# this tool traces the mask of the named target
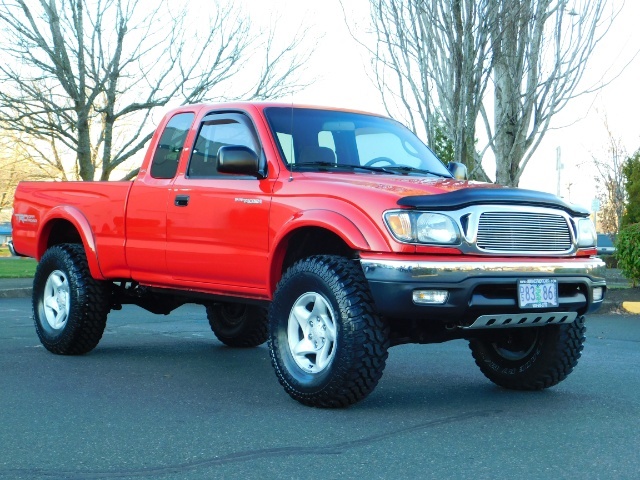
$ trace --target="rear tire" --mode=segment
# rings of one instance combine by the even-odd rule
[[[220,341],[229,347],[249,348],[258,346],[266,342],[268,337],[268,329],[267,310],[261,307],[239,303],[216,303],[206,307],[208,321],[213,332]]]
[[[32,299],[35,328],[43,346],[52,353],[66,355],[78,355],[87,353],[97,346],[105,329],[107,316],[110,310],[110,287],[108,283],[95,280],[91,276],[83,247],[76,244],[61,244],[48,249],[38,264],[34,278]]]
[[[586,329],[583,315],[569,325],[554,325],[532,328],[516,328],[497,333],[495,339],[475,339],[470,341],[469,345],[476,363],[487,378],[501,387],[517,390],[540,390],[556,385],[568,376],[576,365],[583,349]]]
[[[389,328],[375,312],[366,280],[360,268],[351,260],[336,256],[315,256],[298,262],[289,269],[279,283],[269,312],[270,326],[269,348],[273,366],[279,381],[290,396],[305,405],[321,407],[345,407],[363,399],[375,388],[384,370],[389,344]]]

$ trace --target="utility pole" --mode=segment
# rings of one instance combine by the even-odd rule
[[[595,198],[592,201],[591,209],[593,213],[594,219],[594,224],[597,232],[598,223],[597,225],[597,222],[598,212],[600,211],[601,203],[599,199]]]
[[[564,166],[561,161],[561,149],[559,145],[556,150],[556,159],[557,181],[557,185],[556,194],[559,198],[561,195],[561,171],[564,167]]]

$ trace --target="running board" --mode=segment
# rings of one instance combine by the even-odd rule
[[[569,324],[573,322],[577,316],[577,312],[554,312],[536,313],[526,312],[528,313],[492,315],[485,315],[478,317],[474,323],[468,326],[460,327],[464,329],[510,328],[517,327],[525,327],[540,326],[552,324]]]

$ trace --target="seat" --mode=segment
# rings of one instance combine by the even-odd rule
[[[311,146],[306,146],[301,149],[300,155],[296,162],[297,163],[336,163],[336,158],[335,154],[332,149],[327,147]]]
[[[216,163],[216,157],[207,156],[200,152],[194,151],[189,165],[188,176],[191,177],[211,177],[215,176],[217,172]]]
[[[164,179],[170,179],[174,177],[177,170],[180,150],[177,152],[172,149],[170,145],[159,145],[155,153],[152,161],[150,173],[153,178]]]

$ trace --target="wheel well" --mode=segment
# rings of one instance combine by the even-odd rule
[[[49,227],[49,233],[47,237],[46,246],[45,250],[55,245],[66,243],[75,244],[83,244],[82,239],[79,233],[73,224],[66,220],[59,219],[52,221]]]
[[[319,227],[305,227],[297,230],[291,234],[281,246],[282,250],[281,255],[282,260],[280,269],[275,268],[272,273],[274,276],[272,284],[274,288],[282,274],[291,266],[299,260],[314,255],[339,255],[348,258],[356,258],[356,252],[341,238],[335,233]]]

